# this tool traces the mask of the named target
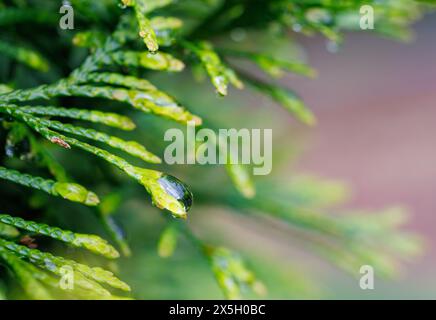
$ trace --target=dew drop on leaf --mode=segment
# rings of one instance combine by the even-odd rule
[[[183,205],[186,212],[190,209],[193,201],[193,196],[191,192],[185,184],[173,176],[164,174],[158,180],[160,186],[164,189],[166,193],[175,198],[180,203]]]

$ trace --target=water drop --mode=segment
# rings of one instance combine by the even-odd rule
[[[164,174],[157,181],[167,194],[171,196],[177,200],[181,204],[182,204],[186,212],[189,211],[193,201],[193,196],[191,192],[185,184],[173,176]]]
[[[216,88],[217,93],[221,96],[223,96],[227,95],[227,79],[222,75],[218,75],[220,76],[214,76],[212,80]]]
[[[171,212],[175,217],[182,218],[186,218],[187,212],[190,208],[192,204],[192,199],[193,197],[187,186],[182,182],[176,178],[158,171],[138,167],[130,166],[124,171],[134,178],[146,188],[147,192],[151,195],[153,204],[160,209],[165,209]]]

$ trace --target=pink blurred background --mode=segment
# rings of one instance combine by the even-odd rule
[[[312,142],[299,163],[301,169],[314,172],[322,176],[340,178],[351,183],[354,189],[353,206],[380,209],[392,204],[403,204],[414,214],[409,228],[424,235],[427,241],[426,255],[408,268],[406,278],[384,289],[393,292],[384,297],[436,297],[436,62],[436,15],[431,15],[415,26],[416,34],[414,41],[408,44],[394,42],[363,32],[349,35],[340,51],[334,54],[328,52],[322,39],[304,41],[310,62],[319,72],[318,80],[290,80],[289,85],[298,91],[320,120],[313,132]],[[350,292],[344,291],[344,297],[364,294],[350,288]]]

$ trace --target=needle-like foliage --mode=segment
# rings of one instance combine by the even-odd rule
[[[39,213],[33,220],[52,220],[53,212],[49,215],[50,204],[58,198],[91,208],[123,255],[130,255],[131,251],[125,236],[112,216],[124,199],[119,194],[103,195],[119,179],[110,169],[115,168],[144,187],[154,205],[175,217],[186,219],[197,190],[200,203],[220,205],[268,224],[267,217],[286,222],[309,249],[344,269],[353,273],[360,265],[371,263],[386,277],[397,273],[396,257],[406,257],[419,251],[419,242],[415,236],[396,229],[403,221],[403,211],[390,210],[377,215],[352,214],[344,216],[332,215],[331,210],[344,196],[343,188],[333,183],[297,178],[278,185],[255,185],[247,167],[229,163],[226,170],[235,188],[199,187],[192,192],[188,186],[195,183],[188,177],[186,183],[165,172],[165,167],[150,167],[162,163],[155,141],[135,141],[123,137],[123,131],[133,131],[142,112],[159,124],[159,118],[173,125],[190,123],[198,127],[214,127],[213,118],[208,114],[190,111],[190,100],[183,103],[149,78],[156,73],[167,80],[188,69],[209,79],[219,96],[230,95],[229,86],[261,93],[284,107],[296,119],[307,125],[316,125],[315,116],[296,93],[272,80],[289,73],[312,78],[317,74],[301,57],[276,57],[274,48],[257,41],[248,45],[242,40],[249,31],[270,39],[283,39],[291,33],[322,34],[329,40],[329,48],[340,48],[344,30],[359,30],[360,6],[369,4],[375,8],[375,32],[399,39],[408,39],[411,33],[409,26],[430,6],[410,0],[345,1],[233,0],[201,1],[141,0],[71,1],[77,17],[76,30],[58,30],[57,3],[49,1],[0,1],[0,121],[0,143],[4,142],[5,156],[0,159],[0,197],[0,261],[19,283],[26,297],[37,299],[67,298],[102,299],[120,299],[108,289],[129,291],[130,287],[108,270],[35,248],[40,237],[52,239],[79,250],[84,249],[109,259],[116,259],[121,255],[109,242],[96,235],[78,233],[22,218],[28,210]],[[207,243],[193,233],[185,222],[174,220],[163,231],[158,244],[158,255],[167,259],[176,252],[180,236],[189,239],[205,258],[226,298],[242,298],[247,291],[264,295],[266,288],[239,255],[232,250]],[[107,181],[106,187],[93,191],[88,190],[87,181],[74,181],[72,171],[61,159],[82,155],[83,168],[92,165],[93,179]],[[65,290],[60,284],[65,276],[64,267],[70,268],[74,279],[74,288]],[[253,64],[265,73],[262,77],[246,72],[246,63]],[[19,28],[36,28],[35,39],[27,39]],[[22,196],[10,198],[9,188]],[[103,161],[93,163],[85,153]],[[67,64],[64,54],[75,58]],[[228,41],[229,34],[235,41]]]

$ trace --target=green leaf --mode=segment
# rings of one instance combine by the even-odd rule
[[[1,94],[13,91],[14,90],[10,87],[4,84],[0,84],[0,94]]]
[[[152,18],[150,22],[152,27],[155,32],[157,40],[160,45],[169,46],[176,42],[177,31],[183,26],[183,21],[175,17],[166,17],[158,16]]]
[[[74,36],[72,41],[75,46],[89,48],[95,48],[102,47],[106,38],[105,34],[97,30],[88,30],[90,31],[85,31],[76,33]]]
[[[252,198],[255,196],[256,192],[253,181],[252,180],[250,174],[245,166],[241,164],[237,164],[227,163],[226,166],[227,171],[232,181],[237,189],[244,197],[248,198]]]
[[[225,248],[221,248],[205,246],[204,250],[207,256],[209,257],[215,277],[226,298],[233,300],[242,298],[242,291],[244,286],[249,288],[258,294],[264,294],[266,289],[263,284],[256,279],[254,273],[247,268],[240,256]]]
[[[198,42],[194,43],[185,41],[183,41],[182,44],[193,53],[197,56],[206,70],[210,78],[212,83],[216,89],[219,94],[223,96],[227,95],[228,88],[228,83],[232,83],[236,88],[242,89],[243,85],[233,70],[226,66],[219,56],[214,50],[211,44],[207,42]]]
[[[107,62],[113,63],[125,66],[146,68],[147,69],[162,71],[179,72],[185,68],[185,64],[180,60],[167,53],[161,52],[152,53],[148,52],[124,51],[120,51],[114,53],[109,56]]]
[[[139,78],[132,76],[126,76],[121,74],[115,73],[91,73],[87,75],[86,81],[90,82],[99,83],[104,83],[117,86],[121,86],[133,89],[141,90],[148,91],[146,90],[156,91],[158,90],[154,85],[147,80]]]
[[[156,35],[151,25],[150,20],[146,16],[148,4],[145,0],[135,0],[134,5],[135,13],[139,28],[139,34],[141,38],[143,38],[144,42],[151,53],[154,53],[158,51],[159,47],[157,40]]]
[[[22,160],[31,161],[35,161],[39,166],[47,168],[57,181],[64,182],[68,180],[65,170],[62,166],[35,137],[23,123],[13,122],[7,136],[6,143],[7,156],[12,157],[18,157]],[[30,149],[26,150],[26,145]],[[30,148],[28,145],[30,141]],[[2,108],[0,107],[0,113]]]
[[[23,7],[24,8],[10,7],[1,8],[0,13],[0,26],[4,26],[8,25],[21,23],[26,22],[35,22],[45,24],[53,24],[58,22],[58,16],[51,12],[42,10]]]
[[[30,298],[40,300],[49,300],[53,299],[51,295],[47,290],[39,281],[35,279],[33,273],[28,271],[22,261],[14,255],[9,252],[4,248],[0,246],[0,259],[7,263],[8,266],[13,270],[14,274],[23,288],[26,293]]]
[[[72,288],[62,288],[60,284],[60,279],[58,279],[35,266],[23,260],[20,261],[26,269],[31,273],[33,278],[34,278],[43,284],[64,294],[67,294],[69,298],[72,296],[76,299],[90,299],[94,300],[99,299],[113,299],[109,292],[102,287],[96,283],[90,280],[86,280],[81,274],[73,271],[74,277],[72,280],[74,280]]]
[[[106,270],[98,267],[92,267],[70,260],[57,256],[55,256],[47,252],[42,252],[36,249],[32,249],[1,239],[0,240],[0,247],[3,247],[25,259],[35,264],[44,269],[46,269],[58,275],[62,275],[60,269],[65,266],[70,266],[77,272],[75,275],[75,282],[80,285],[88,286],[94,281],[96,281],[124,291],[130,291],[130,287],[125,283],[114,276],[112,272]],[[88,283],[88,278],[92,281]],[[80,277],[81,274],[84,277]]]
[[[95,235],[83,234],[73,232],[60,229],[60,228],[48,226],[48,225],[31,221],[27,221],[21,218],[3,214],[0,214],[0,222],[15,227],[39,234],[41,234],[55,239],[69,244],[76,247],[83,247],[94,253],[99,254],[112,259],[119,257],[119,253],[105,240]]]
[[[40,166],[47,167],[47,168],[51,174],[57,181],[62,182],[66,182],[69,180],[65,169],[49,152],[35,137],[32,133],[28,131],[27,135],[30,141],[32,150],[37,156],[37,162]]]
[[[146,169],[134,166],[122,158],[112,154],[105,150],[93,146],[73,138],[67,137],[51,130],[41,124],[40,120],[36,118],[24,115],[15,109],[14,114],[24,121],[33,129],[52,142],[68,146],[72,145],[91,153],[114,165],[139,182],[151,194],[153,203],[159,208],[168,210],[177,217],[186,218],[187,213],[191,206],[192,202],[192,194],[186,185],[174,177],[170,176],[158,171]],[[55,192],[56,196],[61,190],[63,195],[75,199],[84,195],[84,191],[79,189],[80,185],[68,183],[57,183],[53,185],[63,189],[57,190],[51,186],[55,181],[50,181],[50,187],[46,187],[44,191],[49,192]],[[17,181],[17,176],[11,174],[7,175],[3,175]],[[32,178],[31,180],[40,181],[41,178]],[[28,184],[29,178],[23,180]],[[44,182],[40,182],[40,185],[45,186]],[[95,201],[96,197],[89,198]]]
[[[14,59],[30,67],[40,71],[44,72],[48,71],[49,67],[48,61],[44,58],[37,52],[33,50],[28,48],[18,47],[14,45],[1,41],[0,42],[0,53],[4,54],[4,55]]]
[[[91,129],[76,126],[69,124],[64,124],[60,122],[43,119],[36,120],[36,117],[35,120],[39,122],[39,125],[56,130],[65,132],[73,134],[77,136],[85,137],[89,139],[97,141],[102,142],[112,147],[123,151],[129,154],[137,157],[141,159],[146,162],[155,163],[161,163],[161,159],[157,156],[150,152],[142,145],[135,141],[126,141],[117,137],[108,135],[104,133]]]
[[[0,237],[7,238],[13,238],[18,237],[20,233],[16,228],[6,224],[2,223],[0,223]]]
[[[151,12],[157,9],[168,5],[172,3],[175,0],[146,0],[146,2],[144,6],[143,7],[144,12],[147,13]],[[126,6],[133,6],[139,1],[137,0],[121,0],[122,3]]]
[[[76,96],[98,98],[102,98],[127,103],[133,107],[147,113],[151,113],[180,122],[185,124],[190,121],[194,121],[197,125],[201,124],[201,118],[192,114],[179,105],[174,99],[162,92],[157,90],[151,90],[143,91],[103,86],[80,85],[82,86],[68,84],[67,82],[60,82],[53,87],[41,86],[34,90],[19,90],[3,95],[3,100],[8,102],[19,101],[27,101],[42,98],[46,99],[57,96]],[[6,108],[6,112],[12,112],[10,108]],[[12,111],[16,114],[17,111]]]
[[[247,77],[246,80],[252,87],[269,96],[281,105],[287,110],[293,114],[298,120],[307,125],[312,126],[316,124],[316,119],[312,112],[308,109],[304,103],[294,92],[289,89],[287,89],[273,85],[272,85]]]
[[[284,71],[288,71],[311,78],[315,78],[317,74],[315,70],[306,64],[302,62],[293,60],[284,60],[278,59],[273,56],[265,54],[259,53],[255,53],[243,51],[226,49],[221,49],[222,52],[229,55],[242,58],[246,58],[252,61],[257,64],[260,68],[270,75],[274,77],[279,77],[283,76]]]
[[[54,196],[59,196],[67,200],[84,204],[90,206],[95,206],[100,202],[96,194],[88,190],[79,184],[63,182],[58,182],[51,180],[33,176],[21,173],[15,170],[8,169],[0,166],[0,179],[4,179],[22,185],[43,191]]]
[[[163,258],[167,258],[173,255],[177,245],[178,237],[179,232],[177,227],[174,224],[170,223],[163,231],[158,242],[158,252],[159,256]]]
[[[133,130],[136,126],[130,118],[114,113],[103,112],[95,110],[90,110],[70,108],[66,108],[50,106],[19,106],[11,105],[7,107],[16,108],[20,108],[20,111],[36,115],[46,116],[50,116],[83,120],[98,123],[117,128],[124,130]]]

